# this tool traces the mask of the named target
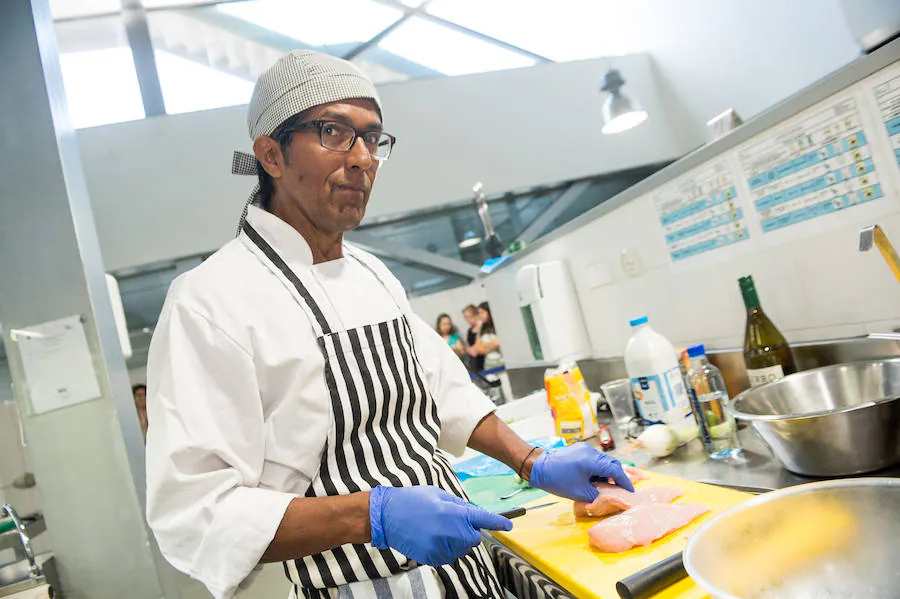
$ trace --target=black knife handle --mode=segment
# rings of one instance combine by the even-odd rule
[[[507,518],[512,519],[526,514],[527,511],[525,507],[519,507],[512,509],[499,512],[497,514]]]
[[[682,553],[677,554],[669,557],[617,582],[615,586],[621,599],[644,599],[653,595],[686,577],[687,573],[683,566]]]

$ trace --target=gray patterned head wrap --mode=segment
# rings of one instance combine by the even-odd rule
[[[372,99],[382,113],[381,103],[374,85],[354,64],[333,56],[307,50],[295,50],[283,56],[258,78],[248,107],[247,118],[248,129],[251,140],[271,134],[286,120],[299,113],[319,105],[354,98]],[[238,175],[257,176],[256,160],[255,155],[235,150],[232,162],[232,173]],[[256,185],[244,207],[241,219],[241,225],[246,217],[248,207],[257,197],[259,189]]]

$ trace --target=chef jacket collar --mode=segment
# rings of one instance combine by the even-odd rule
[[[293,270],[299,267],[307,269],[313,266],[313,259],[312,252],[308,244],[301,234],[285,221],[258,206],[252,204],[248,206],[247,220],[251,226],[261,234]]]

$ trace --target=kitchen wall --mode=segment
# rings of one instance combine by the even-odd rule
[[[130,369],[129,368],[128,374],[131,385],[140,384],[146,384],[147,380],[147,370],[146,366],[142,366]]]
[[[514,276],[521,265],[563,258],[571,267],[595,358],[621,356],[630,334],[628,319],[647,314],[652,326],[678,346],[702,342],[716,349],[736,348],[742,344],[745,313],[736,281],[739,276],[753,274],[764,308],[790,341],[794,342],[886,332],[900,325],[900,287],[877,252],[857,252],[859,229],[877,222],[897,244],[900,240],[900,170],[882,121],[878,119],[870,80],[834,97],[854,97],[869,106],[862,119],[884,198],[763,234],[757,224],[750,226],[750,239],[681,261],[671,261],[652,196],[656,191],[648,180],[646,193],[564,235],[496,271],[483,281],[491,302],[508,366],[522,366],[532,361],[524,329],[518,315]],[[627,274],[620,261],[624,249],[642,265],[634,276]],[[751,201],[741,205],[755,219]],[[738,196],[750,194],[738,183]],[[890,56],[900,55],[900,47],[894,45]],[[803,114],[818,113],[822,103]],[[900,75],[900,67],[893,65],[893,76]],[[884,80],[886,71],[873,76]]]

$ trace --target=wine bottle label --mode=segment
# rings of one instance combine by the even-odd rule
[[[772,367],[757,369],[748,369],[747,371],[751,386],[752,387],[782,379],[785,375],[781,365],[777,365]]]

